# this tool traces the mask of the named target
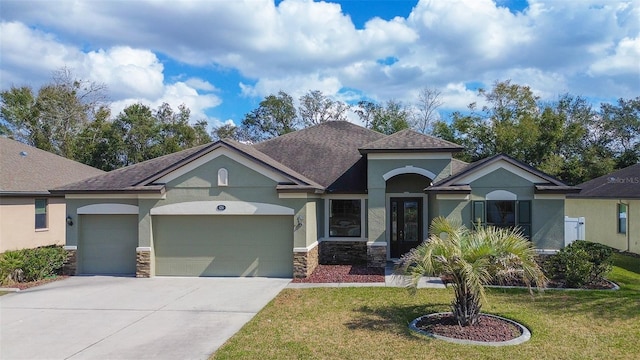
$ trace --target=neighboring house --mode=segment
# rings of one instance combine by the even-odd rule
[[[623,251],[629,251],[640,255],[640,163],[578,185],[582,189],[579,193],[568,196],[565,207],[566,215],[572,217],[585,217],[585,240],[601,243]]]
[[[101,176],[56,189],[55,194],[64,194],[75,225],[67,230],[67,247],[76,261],[69,266],[79,274],[136,274],[141,277],[160,275],[197,276],[246,276],[307,277],[319,263],[361,263],[381,267],[417,245],[427,237],[430,221],[438,215],[456,219],[470,227],[475,223],[520,227],[539,249],[560,249],[563,245],[564,195],[576,189],[502,154],[471,164],[452,159],[453,154],[464,149],[458,145],[406,129],[389,136],[346,122],[328,122],[253,145],[247,145],[228,139],[190,149],[113,171]]]
[[[65,242],[66,214],[64,196],[60,194],[53,195],[47,190],[104,173],[105,172],[4,137],[0,137],[0,253],[12,250],[57,244],[62,246]]]

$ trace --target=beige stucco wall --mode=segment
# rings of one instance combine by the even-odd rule
[[[12,250],[50,245],[64,245],[65,241],[66,219],[65,203],[63,198],[55,197],[48,198],[47,217],[47,229],[35,230],[35,198],[29,197],[0,197],[0,253],[8,250]]]
[[[640,200],[610,199],[580,199],[568,198],[565,202],[565,215],[573,218],[580,217],[585,217],[585,240],[604,244],[620,250],[625,250],[640,254]],[[627,234],[619,234],[617,231],[617,204],[621,202],[628,205]]]

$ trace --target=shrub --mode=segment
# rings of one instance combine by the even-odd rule
[[[546,262],[544,268],[547,276],[553,279],[565,281],[568,287],[578,287],[601,280],[611,270],[613,249],[605,245],[578,240],[560,251]]]
[[[3,284],[12,282],[31,281],[35,281],[60,274],[63,265],[67,258],[67,253],[61,246],[47,246],[33,249],[25,249],[12,251],[8,251],[0,255],[0,280]]]

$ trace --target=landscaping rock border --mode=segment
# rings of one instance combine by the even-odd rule
[[[409,325],[409,329],[413,332],[433,338],[453,343],[467,345],[496,346],[508,346],[521,344],[527,341],[531,338],[531,332],[524,326],[512,320],[495,315],[482,313],[481,315],[495,318],[512,324],[521,330],[521,335],[518,337],[507,341],[493,342],[489,342],[469,340],[453,338],[435,334],[419,329],[416,325],[420,320],[426,317],[431,317],[441,315],[452,314],[449,312],[443,312],[439,313],[434,313],[421,316],[413,320]]]

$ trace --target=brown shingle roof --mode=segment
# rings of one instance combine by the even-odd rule
[[[160,184],[154,184],[155,180],[222,146],[239,152],[286,176],[298,185],[303,185],[313,189],[322,189],[320,185],[290,169],[251,147],[229,139],[225,139],[217,142],[199,146],[115,170],[100,176],[57,188],[55,191],[70,193],[75,192],[143,192],[147,191],[154,192],[161,192],[165,187]]]
[[[203,151],[213,144],[206,144],[186,150],[156,158],[122,168],[114,170],[100,176],[88,179],[56,188],[55,191],[65,192],[84,191],[98,191],[102,192],[117,191],[130,191],[134,192],[143,191],[160,191],[159,187],[145,187],[144,181],[170,167]]]
[[[247,145],[228,139],[175,153],[116,170],[101,176],[61,187],[55,190],[61,192],[134,192],[147,191],[160,192],[164,190],[162,185],[154,184],[154,181],[220,146],[225,146],[243,154],[282,174],[291,180],[291,184],[280,184],[278,189],[283,191],[310,190],[325,190],[329,192],[365,192],[367,188],[367,165],[365,156],[358,149],[375,149],[382,150],[381,145],[386,144],[391,147],[391,153],[396,150],[457,151],[461,148],[457,145],[411,131],[406,131],[388,136],[345,121],[332,121],[297,131],[253,145]],[[454,159],[452,166],[453,173],[458,172],[469,165]]]
[[[578,193],[570,196],[581,198],[608,198],[631,199],[640,199],[640,163],[639,163],[603,176],[599,177],[578,185],[582,190]]]
[[[410,129],[406,129],[390,135],[360,147],[361,153],[383,152],[387,153],[392,152],[421,152],[425,151],[432,152],[458,152],[464,150],[461,146],[435,137],[419,133]]]
[[[358,148],[385,137],[385,135],[345,121],[330,121],[262,142],[254,145],[256,149],[288,167],[314,180],[331,192],[362,192],[366,190],[366,159],[358,152]]]
[[[0,194],[6,195],[13,194],[46,194],[51,189],[73,182],[105,173],[100,170],[80,163],[19,142],[8,138],[0,137]]]

